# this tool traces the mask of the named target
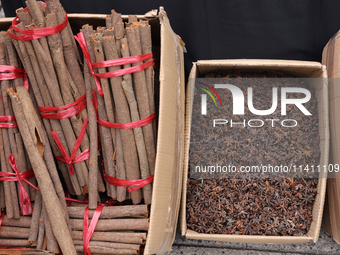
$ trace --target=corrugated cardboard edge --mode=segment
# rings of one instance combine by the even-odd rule
[[[183,154],[182,150],[183,146],[184,128],[184,105],[185,101],[184,94],[184,63],[182,43],[172,30],[166,14],[161,7],[159,15],[161,26],[161,41],[160,90],[159,122],[155,174],[153,185],[153,193],[150,217],[150,223],[147,241],[145,248],[145,254],[163,253],[170,250],[175,237],[181,194],[182,184]],[[173,141],[176,141],[175,147]]]
[[[334,240],[340,245],[340,179],[336,178],[337,179],[328,179],[327,195],[328,199],[328,208],[325,208],[325,214],[326,232],[332,235]],[[329,93],[330,97],[329,101],[330,109],[330,131],[331,135],[330,162],[332,164],[340,164],[340,134],[338,130],[340,120],[338,107],[340,94],[339,87],[330,82],[329,87]],[[331,38],[323,50],[322,59],[322,63],[326,65],[329,78],[340,78],[340,65],[339,50],[340,30]]]
[[[199,61],[193,65],[189,78],[186,99],[186,114],[184,154],[183,175],[183,186],[180,221],[181,234],[186,236],[186,238],[208,240],[237,242],[258,243],[302,243],[312,241],[316,242],[318,238],[321,227],[326,188],[326,174],[323,174],[319,180],[318,191],[313,209],[313,219],[310,230],[307,236],[292,237],[272,236],[221,235],[215,234],[201,234],[187,229],[186,218],[186,195],[188,176],[189,150],[190,142],[191,124],[192,92],[192,86],[194,86],[193,78],[198,77],[199,65],[212,66],[215,72],[221,65],[221,70],[226,68],[233,69],[233,68],[254,70],[259,69],[263,69],[289,72],[293,74],[299,74],[308,77],[314,77],[327,78],[326,67],[317,62],[277,60],[235,59],[237,60],[209,60]],[[328,165],[329,147],[329,123],[328,100],[328,88],[327,79],[323,79],[322,89],[320,93],[316,93],[318,98],[318,104],[322,103],[322,111],[319,110],[319,123],[323,122],[322,126],[319,130],[320,134],[320,148],[321,152],[320,165]],[[297,68],[303,69],[300,72],[296,71]]]

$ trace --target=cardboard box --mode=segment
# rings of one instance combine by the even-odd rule
[[[212,234],[206,234],[198,233],[187,228],[186,215],[186,195],[188,179],[188,168],[190,143],[191,121],[192,101],[195,83],[194,78],[202,77],[209,72],[224,71],[254,71],[259,70],[264,71],[276,71],[288,73],[298,77],[315,78],[327,78],[326,67],[316,62],[289,61],[281,60],[254,60],[240,59],[238,60],[215,60],[199,61],[193,65],[189,78],[186,96],[186,113],[185,134],[184,151],[183,190],[180,217],[181,234],[186,236],[189,239],[198,239],[220,241],[254,243],[301,243],[313,241],[316,242],[318,238],[321,226],[326,189],[326,173],[322,173],[319,178],[318,189],[313,209],[313,220],[309,231],[306,236],[271,236],[249,235],[234,235]],[[321,154],[320,161],[320,165],[328,165],[329,141],[328,88],[327,79],[318,79],[314,85],[318,106],[320,142],[320,148]]]
[[[339,39],[340,35],[340,31],[334,36],[333,36],[324,48],[322,58],[322,63],[327,66],[328,77],[330,78],[329,87],[329,102],[330,124],[331,145],[330,152],[330,164],[340,164],[340,134],[339,130],[340,118],[340,89],[338,81],[340,77],[340,56],[339,58],[340,43]],[[334,240],[340,245],[340,202],[339,204],[340,196],[340,181],[339,175],[327,180],[327,188],[328,206],[325,211],[326,232],[332,235]]]
[[[138,15],[138,18],[148,18],[151,26],[154,55],[156,62],[160,61],[159,70],[155,69],[155,95],[159,104],[157,115],[158,119],[158,133],[156,162],[153,186],[153,192],[152,203],[150,213],[150,224],[144,254],[153,254],[166,252],[170,250],[175,237],[181,194],[181,188],[183,163],[184,129],[185,86],[183,48],[184,44],[179,36],[176,35],[173,31],[166,13],[161,6],[159,13],[152,11],[144,15]],[[68,14],[69,20],[74,33],[78,33],[83,24],[89,24],[95,26],[105,26],[105,19],[106,15],[90,14]],[[0,30],[7,30],[10,26],[13,18],[0,19]],[[127,20],[127,15],[122,15],[122,18]]]

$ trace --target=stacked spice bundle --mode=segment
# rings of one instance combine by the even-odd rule
[[[106,19],[107,27],[98,27],[95,31],[90,25],[84,25],[81,33],[76,37],[84,54],[84,66],[71,31],[66,14],[58,0],[46,0],[46,4],[32,0],[27,0],[27,9],[21,8],[17,10],[17,16],[7,34],[3,33],[0,45],[0,54],[4,44],[5,54],[0,55],[0,61],[12,61],[8,56],[7,42],[13,45],[25,71],[17,72],[22,76],[27,74],[30,89],[23,87],[23,78],[15,79],[12,84],[6,80],[1,82],[4,105],[0,104],[0,115],[16,115],[5,120],[17,122],[12,129],[0,129],[0,139],[1,167],[3,172],[11,171],[13,162],[6,160],[8,152],[18,156],[19,172],[33,168],[24,178],[16,174],[16,180],[20,179],[34,204],[32,216],[22,216],[19,211],[12,211],[9,201],[15,204],[15,196],[7,198],[16,190],[14,182],[0,182],[0,209],[6,209],[6,216],[3,211],[0,220],[0,246],[32,247],[58,253],[60,248],[64,254],[90,253],[119,254],[138,254],[145,241],[149,225],[148,206],[151,202],[153,177],[155,164],[155,108],[154,104],[151,29],[147,21],[137,21],[137,17],[132,15],[125,27],[120,15],[114,11]],[[25,183],[25,177],[30,178],[35,174],[40,191],[35,191],[32,178],[32,188]],[[112,197],[105,204],[99,204],[108,197]],[[9,63],[14,66],[18,66],[17,62]],[[74,195],[72,199],[64,194]]]
[[[151,204],[151,184],[155,163],[155,127],[151,123],[155,116],[155,108],[153,92],[153,78],[152,59],[151,29],[147,21],[137,22],[137,17],[130,14],[126,29],[120,15],[112,10],[112,15],[108,15],[106,21],[107,27],[98,27],[96,32],[90,25],[85,25],[77,39],[82,47],[86,61],[95,77],[100,77],[100,81],[92,79],[92,88],[96,86],[93,84],[97,81],[97,93],[94,101],[98,116],[99,129],[102,140],[102,149],[105,169],[108,176],[104,175],[106,181],[110,184],[107,189],[108,195],[120,201],[126,200],[126,188],[110,176],[120,179],[134,180],[145,179],[147,184],[141,189],[130,192],[132,202],[136,204],[140,203],[143,197],[146,204]],[[94,74],[92,67],[98,69],[98,74]],[[115,169],[113,162],[114,156],[116,160]],[[90,88],[90,80],[86,87]],[[113,124],[117,122],[126,124]],[[103,92],[103,97],[99,94]],[[107,73],[106,66],[109,72]]]
[[[17,15],[19,20],[10,32],[19,55],[21,58],[33,89],[34,96],[39,108],[53,150],[53,154],[58,158],[58,166],[63,176],[68,192],[73,195],[81,195],[87,193],[89,179],[88,176],[88,161],[78,161],[79,154],[89,149],[89,140],[87,132],[83,133],[81,132],[87,116],[85,97],[82,97],[85,93],[84,81],[80,67],[79,56],[72,33],[67,25],[65,13],[61,5],[54,1],[46,1],[46,8],[39,2],[32,0],[27,1],[29,13],[22,8],[17,10]],[[46,27],[51,28],[55,27],[60,24],[57,31],[52,31],[50,35],[35,39],[26,35],[20,35],[26,31],[36,32],[37,29]],[[57,145],[51,131],[54,130],[61,143]],[[80,146],[75,146],[77,137],[82,137]],[[68,109],[58,114],[53,114],[52,112]],[[71,170],[68,171],[67,163]],[[99,191],[104,191],[103,186]],[[63,154],[72,155],[69,157]],[[60,33],[54,33],[58,31],[59,29]]]
[[[24,71],[19,68],[19,62],[10,38],[6,32],[0,32],[0,66],[1,70],[7,72],[1,76],[0,121],[10,121],[10,123],[0,123],[0,157],[1,161],[0,186],[0,210],[6,208],[7,216],[11,218],[20,218],[20,208],[24,215],[32,213],[31,201],[35,201],[35,189],[36,181],[24,148],[23,142],[13,115],[12,105],[6,89],[19,87],[24,85],[24,79],[19,77],[24,75]],[[16,178],[16,173],[21,173],[21,177],[28,182],[23,182]],[[28,85],[26,77],[25,79],[25,85]]]

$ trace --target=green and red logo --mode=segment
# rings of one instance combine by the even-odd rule
[[[202,87],[197,86],[197,88],[198,88],[205,92],[213,99],[215,106],[217,106],[217,104],[216,100],[214,96],[207,88],[209,88],[217,97],[219,101],[221,106],[223,106],[222,103],[221,99],[219,95],[215,89],[211,86],[207,84],[202,82],[197,82],[200,84],[206,87],[206,88],[202,88]],[[201,111],[202,115],[206,115],[207,113],[207,96],[206,94],[202,94],[201,97],[201,104],[202,106]]]

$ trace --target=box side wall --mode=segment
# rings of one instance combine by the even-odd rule
[[[185,114],[185,127],[184,148],[184,152],[183,175],[183,180],[182,199],[180,211],[180,221],[181,235],[185,235],[187,230],[186,213],[186,195],[188,176],[189,154],[190,142],[191,126],[191,122],[192,98],[193,94],[192,93],[194,84],[191,83],[196,76],[196,63],[194,63],[190,73],[186,91],[186,102],[185,107],[186,105]]]
[[[323,65],[321,69],[313,73],[309,78],[316,78],[313,84],[318,105],[319,128],[320,146],[321,155],[320,158],[320,166],[328,165],[329,155],[329,141],[330,137],[329,130],[329,121],[328,88],[327,71],[325,66]],[[327,172],[321,171],[318,186],[318,192],[315,199],[313,207],[313,217],[310,229],[307,235],[312,236],[315,243],[318,238],[321,227],[324,205],[326,193],[327,176]]]
[[[313,238],[306,236],[293,237],[287,236],[288,237],[278,236],[265,236],[247,235],[249,236],[243,235],[233,235],[211,234],[200,234],[196,232],[189,230],[188,230],[185,238],[192,239],[206,240],[217,241],[231,242],[252,243],[278,243],[282,244],[297,243],[302,243],[311,242]]]
[[[322,63],[327,66],[328,77],[330,78],[329,89],[329,102],[330,124],[330,132],[331,138],[330,143],[330,164],[340,164],[340,133],[338,129],[340,122],[340,86],[335,85],[338,82],[334,82],[333,78],[338,79],[340,78],[340,58],[338,57],[340,53],[340,47],[339,43],[340,35],[340,30],[330,40],[324,48],[322,56]],[[328,214],[325,215],[325,221],[330,223],[330,231],[333,236],[333,239],[338,243],[340,243],[340,180],[338,177],[333,179],[328,179],[327,195],[328,199]]]
[[[181,190],[182,168],[182,153],[181,149],[184,133],[184,94],[184,84],[183,57],[183,50],[179,43],[179,40],[170,27],[169,21],[165,14],[160,13],[161,31],[161,55],[160,78],[160,96],[159,121],[156,162],[152,202],[150,217],[151,216],[148,237],[145,249],[145,254],[154,254],[160,252],[165,252],[170,249],[175,235],[178,215],[178,208],[180,201]]]
[[[299,77],[320,78],[325,79],[317,79],[318,83],[317,87],[323,89],[318,89],[316,95],[318,102],[319,125],[323,122],[319,129],[320,137],[323,137],[320,141],[320,147],[321,153],[320,164],[328,164],[329,148],[328,89],[326,68],[317,62],[293,61],[269,60],[210,60],[208,61],[199,61],[195,67],[195,75],[193,78],[202,76],[209,72],[213,72],[225,70],[242,70],[247,71],[266,70],[290,73]],[[186,234],[186,238],[221,241],[247,242],[266,243],[300,243],[307,242],[311,240],[316,241],[318,238],[321,226],[326,187],[326,178],[320,178],[319,181],[317,194],[313,209],[313,219],[310,230],[307,236],[299,237],[271,237],[255,236],[251,236],[223,235],[215,235],[201,234],[186,228],[186,220],[185,216],[186,212],[185,208],[186,199],[187,181],[183,182],[181,220],[181,225],[182,234]],[[191,122],[190,115],[186,117],[186,141],[190,141],[190,126]],[[184,167],[184,179],[187,178],[188,169]],[[185,153],[189,154],[189,145],[185,147]],[[187,101],[186,106],[190,105],[190,101]],[[186,115],[191,113],[187,110]],[[187,96],[187,100],[192,98]]]

